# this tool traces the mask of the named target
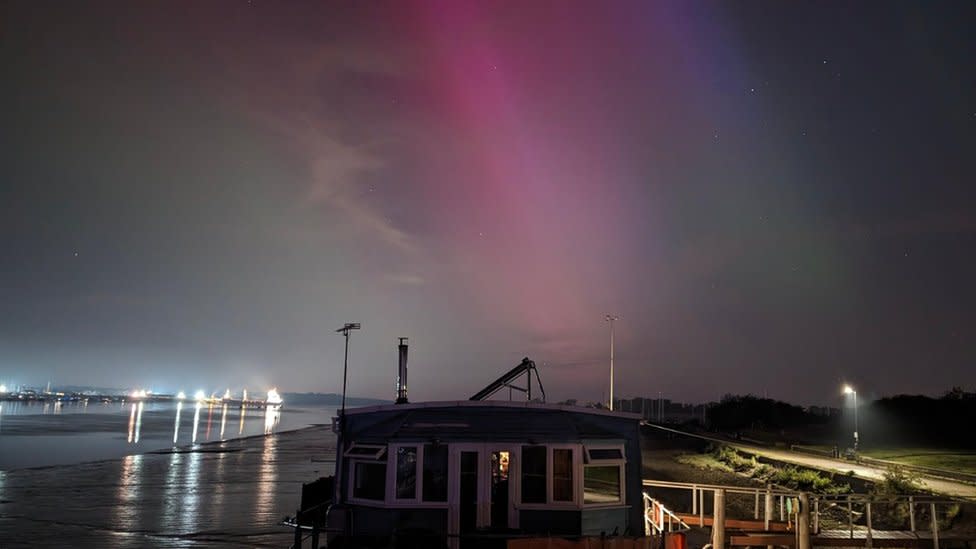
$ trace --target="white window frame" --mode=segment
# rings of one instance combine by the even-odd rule
[[[388,459],[362,459],[357,457],[349,460],[348,470],[347,495],[347,499],[350,503],[354,503],[364,505],[385,505],[389,491],[389,470],[390,468]],[[380,464],[381,463],[386,465],[386,484],[384,487],[384,495],[383,499],[368,499],[355,496],[356,465],[359,463]]]
[[[586,456],[585,462],[582,466],[579,483],[579,500],[581,506],[588,509],[599,508],[619,507],[625,505],[627,501],[626,492],[626,456],[624,444],[583,444],[583,451]],[[619,471],[619,484],[620,498],[615,502],[609,502],[589,503],[585,502],[584,479],[587,467],[605,467],[607,466],[617,466]],[[616,448],[620,453],[621,458],[605,459],[590,459],[590,450],[607,450]]]
[[[343,455],[347,458],[352,459],[371,461],[382,461],[383,457],[387,450],[387,446],[379,444],[363,444],[354,442],[347,449]],[[367,448],[375,450],[373,457],[367,454],[353,453],[353,450],[358,448]]]
[[[424,446],[432,443],[428,441],[405,442],[389,443],[387,466],[387,485],[385,507],[436,508],[447,508],[449,503],[451,481],[449,464],[448,471],[448,501],[439,502],[433,501],[426,501],[422,500],[424,460]],[[405,447],[415,447],[417,452],[415,487],[413,497],[409,498],[396,498],[396,492],[397,456],[399,449]],[[450,446],[448,445],[449,459],[450,461]]]
[[[413,507],[421,503],[420,499],[421,485],[422,483],[421,478],[423,458],[423,448],[424,444],[420,442],[404,442],[402,443],[391,443],[389,446],[389,461],[392,465],[387,467],[387,502],[391,504],[407,504]],[[397,461],[400,448],[416,448],[415,477],[414,493],[412,498],[397,498],[396,476],[398,471],[398,465]]]
[[[519,459],[521,459],[521,451],[523,446],[546,446],[546,503],[522,503],[521,485],[522,483],[521,470],[517,480],[519,491],[517,505],[519,509],[533,510],[538,509],[562,509],[567,510],[580,508],[582,492],[582,454],[583,448],[581,444],[561,443],[546,443],[542,444],[518,444]],[[554,472],[553,461],[554,449],[568,449],[573,451],[572,469],[573,479],[573,498],[569,501],[557,501],[553,499]]]

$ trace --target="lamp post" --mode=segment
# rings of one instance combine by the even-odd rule
[[[851,394],[853,397],[854,419],[854,430],[853,434],[854,444],[854,452],[856,453],[858,449],[858,444],[859,440],[858,433],[857,410],[857,392],[849,385],[845,385],[844,390],[844,394]]]
[[[341,407],[340,421],[344,422],[344,416],[346,395],[347,375],[348,359],[349,339],[350,331],[360,329],[361,327],[360,323],[347,323],[341,328],[335,331],[338,333],[342,333],[345,338],[344,371],[343,369],[343,385]]]
[[[610,325],[610,373],[609,396],[609,410],[613,412],[614,404],[613,388],[614,382],[613,378],[614,372],[613,364],[614,356],[614,322],[618,318],[610,314],[606,314],[605,319]]]

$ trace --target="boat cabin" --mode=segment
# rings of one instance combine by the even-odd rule
[[[532,402],[472,401],[397,404],[346,410],[340,423],[334,493],[326,524],[332,539],[393,540],[407,532],[427,532],[438,546],[455,549],[485,546],[485,540],[522,535],[567,537],[587,535],[643,535],[643,513],[639,416],[603,410]]]

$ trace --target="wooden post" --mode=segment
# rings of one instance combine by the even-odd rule
[[[704,527],[704,498],[704,488],[699,488],[697,497],[699,498],[698,508],[699,522],[699,527]]]
[[[872,515],[871,502],[867,501],[865,504],[866,514],[867,535],[866,536],[866,546],[868,549],[872,548],[873,544],[872,523]]]
[[[909,509],[910,529],[913,534],[916,530],[914,501],[914,496],[909,496],[908,501]]]
[[[819,534],[820,531],[819,526],[819,518],[820,514],[819,507],[819,497],[815,497],[813,504],[813,526],[812,530],[813,534]]]
[[[938,522],[936,512],[936,504],[931,502],[931,525],[932,531],[933,549],[939,549]]]
[[[759,519],[759,511],[760,507],[759,498],[759,489],[757,488],[754,495],[754,519],[757,520]]]
[[[713,509],[712,545],[713,549],[725,549],[725,496],[726,494],[724,489],[717,489],[714,492]]]
[[[697,487],[693,485],[692,488],[692,515],[697,514],[697,500],[698,496],[697,491]]]
[[[781,522],[786,520],[785,513],[785,495],[781,495],[779,496],[780,500],[780,520]]]
[[[849,494],[847,497],[847,504],[849,516],[850,539],[854,539],[854,528],[853,509],[851,500]]]
[[[773,496],[771,490],[771,485],[767,484],[764,504],[764,529],[769,532],[771,522],[773,518]]]
[[[810,518],[809,495],[806,493],[800,493],[798,499],[797,520],[797,532],[798,542],[797,549],[811,549],[810,524]]]
[[[300,519],[301,511],[297,509],[295,516],[296,525],[294,535],[294,540],[293,547],[296,549],[302,549],[302,535],[300,525]]]

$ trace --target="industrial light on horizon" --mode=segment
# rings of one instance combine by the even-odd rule
[[[199,402],[206,400],[206,393],[202,390],[197,390],[195,394],[195,399]]]
[[[186,395],[184,391],[179,391],[177,395],[177,399],[182,400],[186,399]]]
[[[281,404],[283,401],[276,388],[273,388],[268,391],[266,403],[271,404]]]

